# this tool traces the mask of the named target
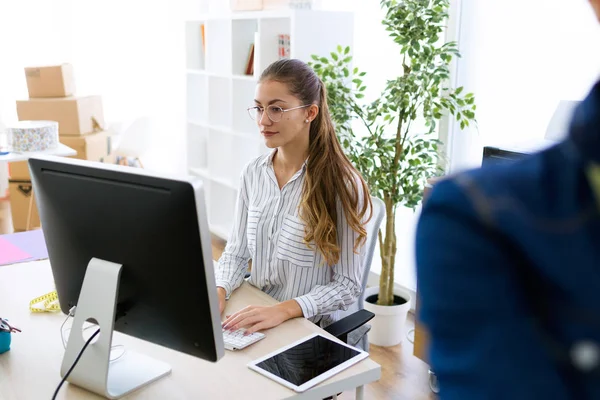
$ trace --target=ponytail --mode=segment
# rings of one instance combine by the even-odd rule
[[[338,264],[340,257],[340,249],[337,228],[339,204],[348,224],[358,236],[354,244],[355,251],[365,242],[367,234],[364,224],[370,219],[371,203],[368,187],[360,174],[347,158],[337,138],[327,103],[327,93],[325,85],[309,66],[301,61],[292,59],[277,61],[267,68],[261,76],[260,81],[273,80],[286,83],[291,93],[307,104],[313,103],[319,106],[319,112],[311,124],[309,132],[309,146],[307,168],[300,205],[300,217],[304,220],[306,227],[304,240],[307,244],[314,243],[328,265]],[[369,211],[369,217],[365,218]]]

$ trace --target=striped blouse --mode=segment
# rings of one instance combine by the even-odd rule
[[[346,309],[358,299],[361,289],[362,267],[362,252],[354,253],[354,243],[358,236],[347,223],[340,204],[337,208],[338,215],[337,228],[340,257],[339,262],[331,268],[325,265],[324,258],[314,245],[312,249],[303,242],[304,224],[298,215],[306,164],[280,190],[272,164],[276,149],[268,155],[262,156],[247,164],[242,173],[234,225],[223,254],[219,261],[215,283],[226,290],[227,297],[242,284],[248,267],[248,261],[252,258],[252,272],[248,282],[280,301],[295,299],[301,307],[304,317],[324,327],[339,319],[337,311]]]

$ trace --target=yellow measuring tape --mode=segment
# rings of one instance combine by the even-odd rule
[[[60,311],[60,307],[58,303],[58,296],[56,291],[54,291],[49,293],[45,294],[30,301],[29,308],[31,312],[36,313],[49,312],[53,312]],[[37,307],[35,306],[42,302],[43,308]]]

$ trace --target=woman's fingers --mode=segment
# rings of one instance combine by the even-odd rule
[[[248,306],[226,317],[225,321],[222,324],[223,328],[227,322],[228,323],[231,319],[236,317],[242,313],[246,312],[252,308],[252,306]]]
[[[239,320],[238,322],[234,323],[231,329],[234,330],[240,329],[242,328],[246,328],[258,322],[260,322],[265,318],[261,315],[248,315]]]
[[[245,333],[247,335],[266,329],[267,329],[272,327],[269,321],[267,320],[263,320],[260,322],[255,324],[247,329]]]
[[[233,330],[235,326],[245,319],[256,314],[256,310],[253,308],[250,309],[246,310],[245,309],[238,312],[229,317],[222,325],[224,329],[228,329]]]

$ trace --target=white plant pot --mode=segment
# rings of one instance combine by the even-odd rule
[[[402,305],[382,306],[367,302],[368,297],[379,293],[379,286],[366,288],[365,293],[364,308],[369,311],[374,313],[375,317],[369,322],[371,329],[368,334],[369,342],[374,345],[386,347],[401,344],[405,331],[405,325],[408,311],[410,310],[411,298],[410,294],[406,291],[399,289],[394,289],[394,295],[401,297],[407,301]]]

